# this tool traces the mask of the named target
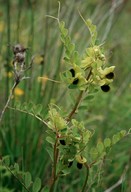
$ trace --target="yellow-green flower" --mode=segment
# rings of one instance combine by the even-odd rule
[[[75,158],[77,162],[83,164],[87,162],[87,159],[84,157],[80,155],[76,155]]]
[[[113,66],[103,69],[101,67],[97,68],[98,67],[94,68],[93,67],[92,74],[93,76],[92,77],[93,81],[92,82],[97,85],[102,86],[101,89],[106,92],[110,90],[109,85],[109,84],[113,82],[114,76],[114,70],[115,66]]]
[[[100,68],[99,67],[98,71],[100,74],[101,79],[102,78],[113,79],[114,77],[114,72],[115,66],[112,66],[104,69]]]
[[[69,88],[77,87],[81,90],[84,90],[85,89],[85,85],[87,85],[87,80],[83,77],[81,73],[77,73],[75,76],[75,77],[72,78],[70,83]]]

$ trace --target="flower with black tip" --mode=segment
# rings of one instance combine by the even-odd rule
[[[107,76],[104,76],[108,79],[113,79],[114,78],[114,74],[115,73],[111,72],[105,75]]]
[[[110,86],[108,85],[103,85],[102,84],[101,89],[103,92],[107,92],[110,91]]]
[[[61,145],[66,145],[66,144],[65,140],[61,139],[63,140],[59,140]]]
[[[75,77],[75,71],[72,67],[70,70],[70,71],[72,75],[72,77]]]
[[[83,165],[82,163],[77,163],[77,167],[78,169],[82,169]]]
[[[83,165],[83,164],[87,162],[86,158],[80,155],[76,155],[77,167],[78,169],[82,169]]]

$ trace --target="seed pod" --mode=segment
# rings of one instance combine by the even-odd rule
[[[59,140],[61,145],[66,145],[66,144],[65,140]]]
[[[110,86],[108,85],[104,85],[102,86],[101,87],[102,91],[107,92],[110,90]]]
[[[83,164],[79,163],[77,163],[77,167],[78,169],[82,169]]]

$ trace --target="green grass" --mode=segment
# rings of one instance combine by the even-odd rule
[[[57,13],[58,5],[57,1],[50,0],[44,1],[40,0],[36,1],[25,1],[8,0],[7,3],[0,1],[0,22],[4,22],[4,28],[0,33],[0,88],[1,92],[0,97],[0,112],[3,107],[13,83],[13,77],[10,77],[6,74],[11,71],[11,63],[13,56],[11,49],[8,44],[14,45],[18,42],[29,48],[28,52],[27,65],[29,65],[30,60],[33,55],[37,55],[44,54],[44,64],[38,64],[34,63],[32,69],[26,73],[31,77],[28,81],[22,81],[18,87],[24,91],[24,95],[20,96],[15,96],[9,105],[13,105],[14,100],[18,100],[22,102],[32,102],[36,104],[42,104],[44,109],[43,114],[47,112],[50,101],[60,105],[70,111],[76,98],[77,92],[68,91],[65,87],[53,82],[47,81],[43,83],[38,82],[37,76],[46,76],[51,79],[58,80],[60,71],[64,69],[63,59],[64,51],[63,46],[60,40],[57,22],[53,19],[46,16],[49,15],[57,17]],[[105,45],[109,59],[109,65],[116,65],[115,75],[115,79],[110,92],[106,94],[99,91],[94,99],[91,103],[87,103],[87,109],[78,114],[78,119],[84,120],[87,128],[95,130],[95,134],[94,139],[90,145],[91,146],[99,140],[106,137],[110,137],[118,131],[125,129],[128,131],[130,124],[131,111],[130,106],[131,99],[130,95],[131,89],[131,67],[130,63],[131,59],[130,51],[131,43],[130,34],[131,36],[130,23],[130,9],[131,3],[128,1],[115,11],[114,17],[112,22],[109,14],[111,5],[109,0],[107,3],[94,1],[61,1],[61,9],[60,18],[65,21],[73,40],[76,44],[79,51],[82,55],[89,42],[89,33],[78,13],[78,8],[84,18],[91,18],[98,27],[99,39],[102,41],[106,32],[107,34]],[[46,148],[45,134],[46,128],[42,123],[30,116],[10,109],[7,109],[0,127],[0,156],[9,155],[13,164],[17,161],[22,169],[31,173],[33,178],[40,177],[42,181],[43,186],[48,183],[51,175],[51,163]],[[91,192],[100,192],[106,190],[117,182],[120,178],[126,166],[128,166],[123,184],[113,190],[117,192],[129,192],[131,188],[130,177],[131,177],[130,168],[131,149],[130,148],[130,136],[115,146],[108,156],[107,160],[100,170],[98,170],[99,176],[95,175],[96,166],[90,174]],[[84,182],[83,177],[84,171],[78,171],[74,166],[69,177],[60,179],[58,185],[57,191],[69,191],[67,192],[79,191]],[[9,188],[16,188],[17,191],[22,188],[12,176],[10,179],[6,178],[1,185],[5,185]],[[109,31],[106,30],[110,21],[111,26]]]

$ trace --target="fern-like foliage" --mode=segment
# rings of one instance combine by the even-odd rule
[[[9,106],[8,108],[14,110],[24,113],[25,113],[34,117],[44,124],[47,125],[46,121],[45,120],[46,116],[45,118],[46,114],[45,116],[45,111],[42,104],[37,104],[37,105],[30,102],[31,103],[25,103],[27,102],[22,103],[17,101],[18,102],[15,102],[13,106]]]

